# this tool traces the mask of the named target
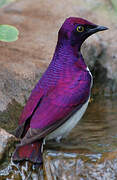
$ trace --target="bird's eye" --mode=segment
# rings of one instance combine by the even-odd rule
[[[82,26],[77,26],[77,31],[79,32],[83,32],[84,31],[84,27]]]

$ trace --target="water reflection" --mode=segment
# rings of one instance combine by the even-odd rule
[[[99,152],[112,151],[117,149],[117,103],[116,98],[110,99],[104,98],[100,98],[98,97],[90,103],[88,108],[87,111],[82,119],[78,124],[72,131],[66,139],[62,140],[62,141],[59,145],[55,143],[55,145],[53,142],[53,146],[56,148],[55,146],[61,146],[63,148],[73,149],[84,148],[90,149],[90,150]]]
[[[47,155],[44,156],[44,165],[47,172],[52,172],[53,166],[56,167],[56,163],[58,163],[57,169],[53,173],[58,172],[55,178],[57,177],[61,177],[59,173],[59,169],[61,166],[61,172],[65,173],[69,173],[70,177],[76,173],[76,177],[78,172],[83,176],[80,177],[89,177],[88,173],[89,173],[88,169],[92,168],[92,173],[96,167],[97,168],[95,173],[92,175],[93,177],[101,172],[103,173],[100,167],[103,165],[105,170],[106,165],[110,168],[110,172],[113,168],[112,176],[117,169],[116,169],[114,161],[117,159],[117,103],[116,98],[110,99],[97,97],[89,105],[87,111],[82,119],[78,124],[72,131],[66,139],[64,139],[59,143],[52,141],[46,143],[45,149],[49,149],[49,151],[45,151]],[[11,163],[4,169],[0,173],[0,179],[4,179],[13,177],[13,179],[22,179],[22,180],[26,178],[31,179],[44,179],[43,174],[43,170],[37,168],[37,171],[34,170],[32,164],[28,162],[20,163],[16,165]],[[98,162],[107,157],[115,159],[111,161],[105,161],[106,164]],[[96,162],[100,163],[95,167],[92,163]],[[107,173],[105,171],[105,177],[108,177]],[[106,154],[109,152],[113,152],[114,153]],[[64,162],[66,164],[63,166]],[[73,169],[75,171],[72,171],[72,167]],[[86,174],[84,175],[85,170]],[[104,154],[102,153],[107,152]],[[62,160],[62,165],[61,163]]]

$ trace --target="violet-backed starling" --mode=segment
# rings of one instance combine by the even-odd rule
[[[13,155],[13,160],[19,161],[24,159],[29,160],[35,163],[42,163],[42,151],[43,141],[55,138],[55,139],[59,139],[66,136],[71,130],[76,125],[83,115],[88,105],[91,91],[92,81],[92,76],[84,60],[80,50],[83,42],[91,35],[99,31],[107,30],[108,28],[94,24],[82,18],[71,17],[66,19],[59,31],[58,35],[58,39],[54,54],[51,62],[41,78],[33,90],[21,115],[19,122],[19,126],[16,131],[16,137],[20,138],[21,140],[20,144],[17,146],[15,151]]]

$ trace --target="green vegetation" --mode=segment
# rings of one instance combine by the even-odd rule
[[[18,38],[19,32],[14,26],[8,25],[0,25],[0,41],[9,42],[16,41]],[[14,1],[16,0],[0,0],[0,7],[1,7],[6,4],[10,2]]]
[[[8,25],[0,25],[0,41],[9,42],[16,41],[18,38],[19,32],[14,26]]]
[[[1,7],[7,3],[14,1],[15,0],[0,0],[0,7]]]

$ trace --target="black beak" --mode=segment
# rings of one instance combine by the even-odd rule
[[[94,29],[95,32],[101,31],[108,30],[108,28],[103,26],[98,26],[95,28]]]
[[[97,32],[101,31],[108,30],[108,28],[103,26],[99,26],[99,25],[95,27],[89,29],[87,33],[89,34],[87,35],[91,35]]]

